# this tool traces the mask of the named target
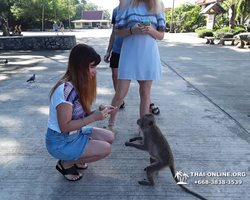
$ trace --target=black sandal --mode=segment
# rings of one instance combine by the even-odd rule
[[[150,108],[156,105],[153,104],[155,103],[151,103],[149,109],[152,113],[152,114],[157,115],[160,113],[160,109],[157,107],[156,107],[152,109]]]
[[[56,164],[56,169],[69,181],[77,181],[81,179],[82,177],[82,176],[77,179],[73,180],[68,179],[64,176],[67,175],[79,175],[79,173],[76,169],[75,166],[70,167],[72,168],[65,169],[62,165],[61,161],[60,159],[57,165]],[[61,169],[59,167],[60,165]]]
[[[125,108],[125,102],[123,100],[122,106],[121,104],[120,109],[121,109]]]

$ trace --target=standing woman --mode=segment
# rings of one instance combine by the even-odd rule
[[[61,21],[59,27],[63,36],[64,33],[64,25]]]
[[[19,25],[18,28],[18,34],[20,35],[22,31],[21,29],[21,25]]]
[[[161,67],[161,63],[156,39],[161,41],[164,37],[165,21],[164,4],[159,0],[120,0],[119,8],[116,19],[116,23],[115,36],[124,37],[120,58],[118,74],[118,79],[116,92],[112,100],[112,105],[118,107],[122,104],[123,100],[127,94],[131,80],[137,80],[139,84],[140,104],[140,117],[147,113],[150,106],[150,97],[151,87],[153,80],[158,80],[162,78]],[[110,131],[114,131],[115,120],[116,112],[110,116],[108,127]]]
[[[106,157],[111,153],[111,145],[114,140],[114,134],[110,131],[103,129],[92,127],[84,127],[87,125],[95,121],[103,120],[111,113],[118,109],[111,106],[100,106],[98,110],[91,111],[91,106],[96,98],[96,67],[100,62],[100,57],[92,47],[82,44],[78,44],[71,51],[69,58],[67,71],[59,81],[52,89],[50,93],[50,104],[48,126],[46,137],[46,148],[51,155],[59,160],[57,163],[56,168],[68,181],[76,181],[82,178],[82,174],[77,171],[77,169],[86,169],[87,167],[85,163],[94,162]]]

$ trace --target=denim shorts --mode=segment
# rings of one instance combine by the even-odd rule
[[[86,134],[94,132],[93,131],[93,127],[84,127],[81,129],[79,129],[76,133],[69,135],[69,133],[60,133],[53,130],[49,128],[47,129],[46,138],[45,136],[46,147],[49,153],[54,157],[60,160],[67,161],[77,160],[83,153],[87,143],[91,138]]]

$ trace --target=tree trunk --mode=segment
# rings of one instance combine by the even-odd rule
[[[235,27],[235,23],[236,13],[235,4],[232,4],[230,8],[229,17],[229,27],[232,29],[236,28]]]
[[[0,18],[2,27],[3,35],[4,36],[10,36],[9,31],[7,18],[6,20],[4,13],[2,11],[2,16]]]
[[[5,25],[2,26],[3,36],[10,36],[8,29]]]
[[[42,31],[44,31],[44,0],[42,0]]]
[[[57,21],[56,10],[57,12],[56,8],[56,4],[55,0],[53,1],[54,3],[54,9],[55,21]]]
[[[244,25],[244,24],[246,20],[247,13],[245,11],[242,13],[241,20],[240,24],[243,25]]]

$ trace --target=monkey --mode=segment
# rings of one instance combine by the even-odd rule
[[[153,114],[149,113],[151,114],[146,114],[142,116],[142,118],[137,120],[137,123],[142,132],[142,136],[138,136],[130,139],[129,142],[125,142],[125,146],[135,147],[135,148],[149,152],[150,156],[150,165],[144,169],[147,174],[147,178],[142,181],[138,181],[139,184],[149,186],[154,186],[154,175],[164,168],[169,167],[172,175],[177,184],[179,181],[175,175],[174,159],[172,151],[169,144],[167,140],[157,125]],[[178,184],[183,190],[203,200],[208,200],[200,195],[190,190],[184,186],[180,184]],[[140,144],[132,143],[138,140],[143,142]]]

